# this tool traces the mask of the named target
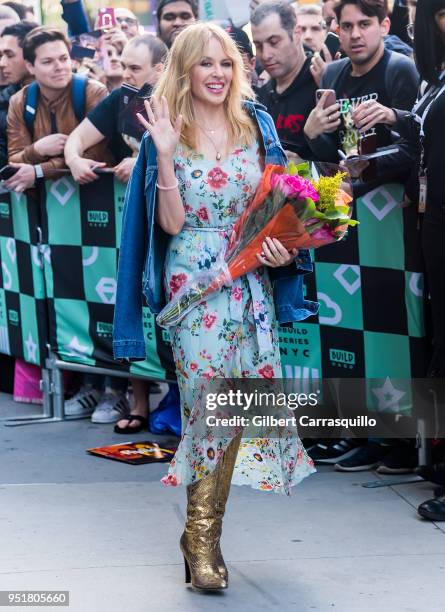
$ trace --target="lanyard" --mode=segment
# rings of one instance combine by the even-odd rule
[[[445,83],[434,88],[428,88],[422,96],[416,103],[412,111],[415,115],[415,119],[420,125],[420,155],[418,181],[419,181],[418,208],[418,212],[421,216],[426,211],[428,189],[427,180],[427,169],[425,163],[425,148],[424,144],[425,140],[424,124],[431,107],[436,100],[445,92]],[[429,100],[421,116],[416,113],[427,100]],[[445,69],[440,75],[439,80],[442,81],[445,76]],[[418,229],[420,228],[420,216],[418,222]]]
[[[436,100],[445,92],[445,82],[441,87],[437,87],[435,90],[431,91],[431,88],[427,88],[427,89],[423,96],[418,100],[413,108],[412,112],[416,115],[416,119],[420,124],[420,135],[423,140],[425,136],[424,129],[424,124],[431,107]],[[417,111],[431,95],[432,97],[421,116],[417,115]],[[441,74],[439,78],[440,82],[444,79],[445,75],[445,69]]]

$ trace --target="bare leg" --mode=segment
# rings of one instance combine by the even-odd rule
[[[130,378],[133,388],[134,404],[131,410],[131,414],[142,416],[147,418],[149,409],[148,398],[148,383],[141,379]],[[123,418],[116,424],[120,428],[124,428],[128,426],[131,428],[139,425],[138,421],[133,421],[129,423],[128,419]]]

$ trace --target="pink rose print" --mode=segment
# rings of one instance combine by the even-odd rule
[[[187,279],[187,275],[183,273],[181,273],[176,275],[172,275],[169,285],[172,292],[174,294],[186,283]]]
[[[217,315],[215,313],[211,314],[210,313],[206,313],[203,318],[204,327],[208,330],[210,330],[213,326],[217,319]]]
[[[191,362],[190,365],[190,370],[192,371],[196,371],[198,368],[198,364],[195,362]]]
[[[207,177],[207,181],[209,185],[212,189],[220,189],[226,186],[228,182],[228,175],[220,168],[216,167],[209,171]]]
[[[211,367],[210,367],[204,372],[203,372],[202,376],[208,380],[210,380],[214,377],[215,373],[215,370]]]
[[[232,295],[233,299],[239,302],[242,298],[242,291],[241,287],[237,286],[232,288]]]
[[[199,216],[197,217],[203,221],[208,221],[209,219],[208,212],[207,208],[203,206],[196,211],[196,215]]]
[[[266,364],[266,365],[259,369],[258,371],[260,375],[264,378],[268,379],[272,379],[274,376],[274,371],[273,367],[269,364]]]
[[[166,476],[164,476],[161,480],[162,483],[167,486],[177,486],[178,482],[177,483],[177,478],[175,474],[169,474]]]

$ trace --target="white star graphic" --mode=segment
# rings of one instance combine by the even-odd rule
[[[399,402],[402,397],[406,395],[406,392],[396,389],[393,385],[389,377],[386,377],[384,385],[380,388],[372,389],[372,393],[377,397],[378,401],[378,409],[383,411],[388,410],[392,412],[396,412],[400,409]]]
[[[66,353],[70,356],[81,356],[86,353],[87,353],[88,349],[88,346],[81,345],[79,340],[77,336],[74,336],[66,347],[68,349],[68,353]]]
[[[34,363],[37,363],[37,357],[36,353],[37,349],[37,344],[35,343],[31,334],[29,331],[28,338],[25,343],[25,344],[27,351],[27,360]]]

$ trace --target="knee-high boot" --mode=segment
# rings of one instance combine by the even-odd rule
[[[222,520],[228,495],[240,439],[233,440],[219,462],[218,466],[210,475],[187,487],[187,516],[185,528],[180,541],[180,545],[184,558],[186,578],[187,583],[191,582],[194,587],[205,590],[217,590],[227,588],[228,582],[228,574],[220,549],[220,539],[222,527]]]

